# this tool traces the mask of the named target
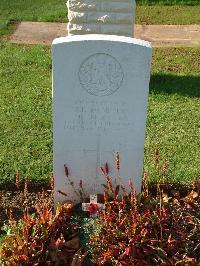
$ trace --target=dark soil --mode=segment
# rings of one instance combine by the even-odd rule
[[[35,205],[37,204],[41,205],[45,203],[50,207],[53,207],[53,192],[48,184],[42,183],[29,183],[27,189],[28,190],[24,190],[24,184],[21,184],[18,189],[14,183],[8,184],[1,184],[0,187],[0,228],[11,214],[17,220],[21,218],[23,214],[24,210],[28,208],[29,212],[31,213],[35,212]],[[164,184],[164,192],[168,194],[168,196],[173,196],[177,193],[181,198],[185,197],[192,189],[192,186],[184,186],[180,184]],[[154,197],[156,194],[157,188],[155,184],[150,184],[150,192]]]
[[[53,207],[53,193],[49,186],[44,184],[28,184],[28,185],[27,189],[24,189],[24,184],[17,188],[15,184],[7,184],[7,186],[6,187],[5,184],[0,186],[0,228],[4,223],[11,216],[18,220],[19,219],[23,216],[24,210],[29,209],[27,210],[31,213],[35,212],[35,207],[38,203],[39,206],[46,204],[50,207]],[[0,229],[0,234],[2,233]]]

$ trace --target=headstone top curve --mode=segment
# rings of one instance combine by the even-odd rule
[[[63,43],[88,41],[108,41],[115,42],[128,43],[137,45],[144,46],[148,48],[152,48],[151,44],[150,42],[139,39],[122,36],[111,35],[99,34],[88,34],[84,35],[76,35],[64,37],[57,38],[53,41],[52,45],[54,45]]]

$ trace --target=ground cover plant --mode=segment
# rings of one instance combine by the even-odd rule
[[[6,184],[14,180],[17,168],[23,177],[27,173],[31,180],[35,182],[48,180],[52,170],[52,141],[51,128],[52,124],[51,109],[51,61],[50,48],[42,46],[30,46],[1,43],[0,52],[0,103],[1,107],[0,120],[0,145],[1,149],[0,158],[0,174],[1,178],[0,182]],[[147,130],[145,146],[145,164],[150,176],[154,176],[154,170],[152,167],[152,155],[155,143],[159,145],[161,158],[168,158],[169,162],[168,180],[181,181],[184,183],[190,182],[194,177],[199,175],[199,149],[200,131],[199,133],[200,75],[199,61],[200,52],[199,48],[160,48],[154,50],[151,78],[147,122]]]
[[[55,216],[50,208],[49,210],[46,205],[42,211],[38,205],[36,216],[30,215],[27,210],[25,213],[22,220],[18,222],[10,217],[9,224],[3,228],[7,231],[7,236],[2,240],[2,244],[0,248],[0,259],[1,265],[56,265],[71,265],[74,255],[80,248],[80,242],[78,238],[74,236],[77,230],[70,224],[71,212],[71,205],[63,205],[57,209]]]
[[[181,199],[179,192],[171,190],[172,196],[164,192],[164,181],[167,168],[166,161],[164,161],[160,178],[157,184],[157,195],[153,197],[149,192],[148,182],[146,173],[144,173],[142,194],[137,198],[131,178],[129,184],[131,193],[127,193],[124,189],[124,194],[120,200],[118,200],[119,190],[119,186],[113,187],[111,180],[108,173],[104,172],[108,187],[104,194],[104,201],[106,205],[105,211],[100,214],[100,218],[95,221],[98,226],[94,225],[95,230],[90,237],[89,248],[93,261],[98,265],[193,265],[198,265],[200,258],[200,220],[199,203],[198,199],[199,195],[199,181],[196,179],[193,183],[193,189],[186,197]],[[158,171],[158,153],[156,149],[155,156],[156,168]]]
[[[156,145],[154,160],[154,165],[158,179],[157,186],[153,189],[149,184],[146,172],[144,174],[142,189],[142,193],[137,195],[134,189],[134,185],[130,179],[128,191],[123,185],[123,180],[120,176],[120,160],[118,152],[116,156],[116,163],[117,177],[112,179],[109,174],[109,163],[101,167],[106,181],[102,188],[103,193],[100,198],[105,205],[105,210],[98,214],[98,206],[92,202],[88,208],[88,214],[82,212],[80,204],[73,206],[69,201],[58,208],[55,214],[52,213],[51,201],[42,196],[40,203],[35,206],[36,214],[30,215],[26,206],[22,220],[16,221],[12,212],[8,211],[9,220],[3,228],[0,245],[0,259],[1,265],[65,265],[69,266],[90,265],[119,265],[124,266],[133,265],[199,265],[200,261],[200,182],[198,178],[194,179],[191,185],[184,189],[176,188],[165,182],[165,177],[168,167],[165,159],[160,170],[159,163],[159,153]],[[20,189],[22,183],[17,173],[16,178],[16,189]],[[26,179],[23,189],[24,194],[28,194],[28,184]],[[82,181],[79,189],[84,190],[84,185]],[[51,189],[55,181],[51,177]],[[113,185],[115,178],[119,185]],[[64,197],[68,195],[60,191]],[[83,201],[88,200],[82,198],[83,194],[80,194]],[[90,216],[89,213],[93,215],[99,214],[96,216]]]
[[[17,23],[21,21],[35,21],[58,22],[67,22],[67,15],[66,0],[46,0],[45,2],[41,0],[34,0],[36,1],[26,0],[27,1],[19,0],[15,1],[9,0],[0,0],[0,36],[10,33],[14,30]],[[139,24],[200,24],[199,12],[200,14],[200,8],[199,1],[191,0],[168,0],[150,1],[148,0],[144,1],[142,0],[137,2],[136,23]]]

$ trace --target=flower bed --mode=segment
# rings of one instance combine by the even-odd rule
[[[128,191],[123,185],[114,185],[110,176],[108,164],[101,168],[106,182],[103,186],[102,195],[99,195],[100,202],[104,204],[104,209],[100,212],[98,205],[94,203],[89,204],[86,212],[82,211],[81,203],[74,206],[68,202],[60,206],[53,212],[52,190],[42,191],[34,203],[28,192],[30,185],[27,178],[24,183],[20,182],[18,172],[16,176],[16,189],[20,193],[24,209],[23,217],[17,221],[11,208],[6,210],[9,219],[1,229],[0,238],[0,265],[65,265],[69,266],[90,265],[117,265],[121,266],[138,265],[200,265],[200,181],[196,177],[190,186],[184,187],[179,184],[168,184],[165,180],[165,175],[168,167],[165,160],[157,184],[149,184],[146,173],[144,173],[142,192],[136,195],[134,185],[130,179]],[[158,154],[156,150],[155,155],[156,172],[159,176],[158,161]],[[116,169],[120,170],[119,154],[116,156]],[[80,196],[83,201],[83,183],[81,180],[80,185]],[[54,181],[52,177],[50,186],[53,190]],[[65,197],[65,193],[59,192]],[[65,170],[68,176],[66,165]]]

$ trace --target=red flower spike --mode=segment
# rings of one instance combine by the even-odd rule
[[[118,184],[115,189],[115,197],[117,197],[119,193],[120,187]]]
[[[124,195],[122,198],[121,204],[122,202],[122,205],[126,205],[126,201]]]
[[[132,192],[136,191],[134,189],[133,183],[131,177],[129,180],[129,186],[131,190],[131,192]]]
[[[159,161],[159,154],[158,150],[158,146],[156,143],[154,153],[155,164],[158,165]]]
[[[54,190],[54,176],[52,175],[51,174],[50,183],[51,190]]]
[[[19,172],[17,169],[16,174],[16,179],[15,183],[17,188],[19,189],[20,185],[20,181]]]
[[[100,167],[101,171],[102,171],[103,175],[106,175],[106,173],[103,167]]]
[[[116,168],[119,172],[120,168],[120,156],[118,151],[116,154],[115,162]]]
[[[65,165],[64,164],[64,169],[66,177],[70,176],[69,175],[69,171],[67,166]]]
[[[107,174],[105,177],[110,193],[114,193],[111,181],[109,176]]]
[[[108,195],[107,191],[104,191],[104,202],[107,203],[108,201]]]
[[[109,173],[109,167],[107,162],[105,165],[105,171],[108,176]]]
[[[83,188],[83,181],[81,180],[80,179],[79,186],[82,190]]]

